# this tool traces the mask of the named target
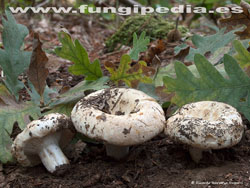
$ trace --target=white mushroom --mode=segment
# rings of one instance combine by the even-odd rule
[[[129,146],[142,143],[152,138],[164,130],[165,119],[164,112],[159,104],[151,97],[140,91],[134,89],[118,88],[106,89],[100,90],[89,95],[78,102],[73,109],[71,115],[72,121],[77,131],[88,137],[101,141],[103,141],[106,147],[106,151],[107,155],[119,160],[125,157],[129,151]]]
[[[165,129],[165,134],[174,139],[182,143],[186,144],[190,146],[190,154],[193,160],[198,163],[202,157],[202,151],[206,150],[226,148],[236,145],[241,139],[244,131],[244,127],[241,116],[236,109],[229,105],[220,102],[208,101],[202,101],[185,105],[181,108],[171,117],[167,121]]]
[[[48,171],[52,173],[61,174],[66,170],[69,165],[69,161],[63,153],[60,147],[64,147],[70,142],[74,135],[75,131],[71,121],[66,115],[55,113],[52,114],[46,115],[39,119],[40,120],[35,120],[28,124],[26,128],[16,138],[12,146],[12,153],[13,155],[21,165],[27,167],[36,165],[42,162]]]

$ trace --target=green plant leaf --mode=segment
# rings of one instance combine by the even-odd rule
[[[147,71],[145,70],[147,67],[147,66],[146,62],[142,61],[139,61],[138,64],[131,67],[131,58],[129,55],[125,54],[121,57],[121,60],[118,68],[116,70],[116,67],[112,64],[105,63],[105,68],[109,71],[111,75],[110,80],[118,84],[120,80],[121,81],[125,82],[129,87],[133,87],[137,84],[134,84],[140,82],[147,83],[152,83],[152,79],[147,75]]]
[[[75,103],[65,103],[67,104],[62,104],[54,106],[53,107],[52,109],[42,114],[44,115],[52,113],[59,113],[64,114],[68,116],[71,116],[71,112],[75,105]]]
[[[22,73],[28,68],[30,61],[31,56],[31,52],[27,52],[20,50],[23,44],[24,40],[24,38],[28,35],[29,31],[28,30],[24,25],[18,24],[16,23],[15,19],[11,13],[10,14],[10,10],[5,12],[7,19],[2,18],[3,28],[2,39],[3,41],[4,49],[0,49],[0,66],[1,66],[6,77],[5,81],[4,82],[6,86],[13,95],[18,99],[19,93],[18,95],[19,90],[23,88],[24,84],[18,80],[18,76]]]
[[[29,123],[29,117],[33,117],[31,118],[36,119],[41,115],[39,106],[35,105],[32,103],[27,103],[23,104],[19,104],[15,106],[8,106],[1,107],[0,112],[0,162],[5,163],[12,160],[12,158],[10,152],[10,147],[12,143],[12,141],[10,137],[10,135],[12,131],[14,123],[17,122],[19,127],[22,129]]]
[[[84,47],[82,46],[78,40],[73,41],[70,35],[64,32],[60,32],[62,33],[59,33],[59,39],[62,44],[62,47],[56,48],[55,51],[57,55],[63,58],[71,61],[75,63],[69,68],[69,72],[75,75],[83,75],[86,77],[85,80],[97,80],[97,79],[102,77],[103,76],[99,60],[95,60],[92,64],[88,58],[88,54]]]
[[[22,129],[26,127],[26,126],[30,121],[30,116],[34,119],[39,119],[37,118],[41,115],[39,106],[31,102],[19,104],[15,102],[15,101],[5,86],[1,85],[0,86],[0,99],[5,102],[4,103],[0,103],[0,160],[2,163],[6,163],[10,161],[12,161],[12,157],[10,153],[10,149],[12,142],[10,135],[11,135],[14,123],[17,123],[20,128]]]
[[[145,37],[146,33],[145,31],[143,32],[142,32],[139,38],[139,40],[136,33],[133,34],[133,47],[130,52],[129,54],[132,59],[136,61],[138,61],[139,57],[139,55],[142,51],[143,52],[147,50],[147,45],[148,45],[150,41],[149,37]]]
[[[228,55],[224,55],[224,62],[225,70],[227,74],[229,79],[224,78],[214,66],[203,56],[199,54],[196,54],[194,59],[195,65],[199,73],[200,77],[195,77],[187,67],[183,63],[177,62],[175,64],[176,79],[167,76],[163,78],[166,87],[168,92],[175,92],[175,97],[172,98],[172,102],[180,106],[192,102],[207,100],[223,102],[229,104],[233,106],[241,112],[250,120],[250,116],[249,112],[250,108],[250,78],[246,74],[240,67],[234,58]]]
[[[249,53],[247,49],[245,49],[245,48],[240,41],[237,40],[233,41],[233,45],[237,53],[234,57],[238,62],[242,68],[245,68],[250,66],[250,51]]]
[[[45,113],[46,114],[54,112],[61,113],[65,114],[70,116],[70,114],[75,104],[81,99],[85,96],[85,91],[92,90],[98,90],[110,87],[106,85],[104,85],[108,82],[109,78],[107,77],[103,77],[95,81],[87,81],[85,80],[81,82],[75,86],[65,93],[61,95],[48,106],[53,109]]]
[[[165,85],[164,84],[163,81],[163,77],[167,76],[169,77],[176,78],[176,73],[174,63],[171,63],[166,66],[159,69],[155,78],[154,82],[156,87]],[[194,76],[199,77],[199,73],[195,65],[189,65],[191,66],[187,66],[187,67],[191,72]],[[224,76],[222,77],[227,77],[227,75],[225,71],[223,63],[218,65],[214,67]]]
[[[223,47],[233,40],[236,36],[234,33],[236,30],[231,31],[227,33],[225,33],[225,28],[219,30],[216,34],[208,36],[201,36],[196,34],[192,37],[192,41],[196,48],[190,48],[189,54],[186,56],[185,60],[193,63],[195,54],[200,54],[204,55],[208,52],[214,53],[217,50],[222,47]],[[177,53],[182,49],[186,48],[188,46],[183,44],[181,45],[176,47],[175,49],[175,53]]]
[[[31,101],[39,106],[40,105],[41,97],[36,90],[33,84],[29,81],[28,82],[28,83],[30,90],[25,86],[25,87],[31,98]],[[51,101],[51,99],[50,95],[58,95],[57,91],[54,90],[50,88],[49,88],[46,84],[45,89],[43,93],[43,99],[44,105],[48,105]]]
[[[65,93],[61,95],[54,101],[50,104],[50,107],[52,107],[63,104],[71,103],[75,103],[85,96],[85,94],[84,92],[88,90],[98,90],[110,87],[106,85],[104,85],[108,82],[109,78],[107,77],[103,77],[95,81],[87,81],[85,80],[79,83],[75,86]]]
[[[157,96],[156,91],[156,89],[154,85],[152,84],[139,83],[138,87],[137,89],[141,91],[142,91],[148,95],[152,97],[156,100],[160,100],[161,99]]]

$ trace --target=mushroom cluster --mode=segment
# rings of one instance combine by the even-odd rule
[[[22,166],[33,166],[42,162],[49,172],[59,174],[64,173],[70,162],[63,153],[61,149],[67,145],[74,135],[75,129],[79,132],[90,138],[95,139],[104,143],[106,147],[107,155],[119,160],[125,157],[129,151],[129,146],[142,143],[152,138],[162,132],[165,126],[165,116],[162,108],[153,98],[140,91],[134,89],[119,88],[107,89],[100,90],[89,95],[78,102],[72,110],[71,119],[64,115],[56,113],[47,115],[37,120],[31,122],[16,138],[12,146],[12,154]]]
[[[33,166],[42,162],[49,172],[57,174],[61,174],[65,172],[69,165],[69,161],[61,150],[71,141],[76,131],[77,131],[90,138],[103,142],[106,148],[106,155],[118,160],[125,158],[129,152],[129,147],[133,145],[137,145],[147,141],[164,131],[166,135],[175,140],[189,146],[189,151],[192,159],[198,163],[202,157],[202,152],[206,150],[226,148],[236,145],[241,140],[245,127],[242,121],[241,116],[236,109],[229,105],[220,102],[208,101],[203,101],[185,105],[178,110],[166,121],[162,107],[151,97],[140,91],[134,89],[120,88],[109,88],[94,92],[80,100],[74,107],[71,113],[71,118],[61,114],[55,113],[44,116],[38,120],[32,121],[16,138],[12,146],[12,154],[22,166]]]

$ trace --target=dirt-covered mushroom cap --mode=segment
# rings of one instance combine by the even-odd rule
[[[159,104],[151,97],[140,91],[134,89],[120,88],[115,88],[113,89],[106,89],[100,90],[89,95],[78,102],[73,109],[71,115],[72,121],[77,131],[78,131],[91,138],[104,142],[107,148],[109,145],[113,147],[122,148],[128,152],[128,146],[139,144],[144,142],[152,138],[164,130],[165,119],[164,112]],[[107,151],[107,155],[112,155]],[[121,158],[116,156],[112,156],[116,158]]]
[[[65,115],[60,114],[56,113],[52,113],[44,116],[39,119],[40,120],[35,120],[28,124],[26,128],[16,137],[12,146],[12,154],[17,160],[21,165],[27,167],[36,165],[42,162],[49,172],[54,173],[54,172],[59,174],[63,172],[68,167],[69,161],[60,149],[64,147],[70,142],[74,135],[75,131],[71,120]]]
[[[218,149],[230,147],[237,144],[241,139],[244,131],[244,127],[241,116],[236,109],[229,105],[220,102],[208,101],[202,101],[200,102],[192,103],[185,105],[178,110],[176,112],[173,116],[168,119],[166,125],[165,130],[165,134],[178,141],[182,143],[187,144],[192,147],[192,149],[200,150],[213,149]],[[200,159],[196,152],[196,158]]]

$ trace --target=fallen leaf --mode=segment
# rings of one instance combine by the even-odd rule
[[[36,90],[40,96],[43,96],[44,91],[46,84],[46,79],[49,73],[48,69],[46,68],[46,64],[48,61],[48,59],[45,53],[42,49],[42,44],[37,33],[34,34],[33,46],[33,50],[31,60],[28,71],[28,77],[31,82],[34,86]]]
[[[195,54],[195,65],[197,70],[199,74],[199,77],[194,76],[194,74],[184,65],[180,62],[176,62],[175,65],[176,78],[165,76],[163,80],[168,92],[175,92],[175,97],[170,101],[179,106],[192,102],[207,100],[223,102],[232,106],[236,108],[239,112],[243,113],[246,118],[250,119],[249,111],[250,105],[250,94],[249,96],[250,86],[249,88],[250,79],[246,73],[241,69],[239,65],[234,58],[225,53],[224,58],[224,68],[229,78],[225,78],[205,57],[199,54]]]
[[[137,89],[144,92],[145,93],[150,96],[157,100],[159,100],[159,97],[157,96],[156,89],[154,85],[155,84],[151,84],[139,83],[138,87]]]
[[[83,75],[85,76],[85,80],[91,80],[93,81],[98,79],[102,77],[103,75],[100,64],[100,61],[97,59],[92,62],[90,62],[87,51],[86,50],[82,45],[79,40],[72,40],[71,36],[68,33],[62,32],[60,33],[59,34],[59,39],[62,44],[62,47],[59,47],[55,49],[56,54],[60,57],[71,61],[75,64],[70,67],[69,68],[69,72],[75,75]]]
[[[136,88],[137,87],[139,82],[148,83],[152,83],[152,79],[147,75],[149,75],[151,71],[147,68],[147,66],[146,62],[143,61],[139,61],[136,65],[132,66],[131,65],[132,61],[130,56],[126,54],[124,54],[121,58],[121,60],[118,68],[116,68],[116,66],[110,62],[106,62],[105,64],[105,68],[108,70],[111,75],[110,80],[114,82],[117,86],[121,80],[122,81],[124,82],[130,87]]]
[[[19,92],[23,87],[24,89],[24,84],[20,81],[18,79],[19,75],[23,73],[27,68],[29,65],[31,54],[31,52],[23,51],[21,47],[22,47],[24,40],[24,38],[28,35],[29,31],[28,30],[24,25],[18,24],[17,24],[15,19],[13,15],[12,15],[10,11],[6,11],[5,14],[7,19],[1,19],[3,27],[2,38],[4,49],[0,49],[0,65],[4,73],[5,77],[3,81],[10,92],[15,96],[15,97],[17,101],[19,96]]]
[[[142,32],[139,38],[139,40],[136,33],[133,34],[133,47],[130,52],[129,54],[131,58],[132,59],[136,61],[140,60],[139,59],[139,56],[141,52],[143,52],[147,50],[147,45],[149,44],[150,40],[150,38],[148,37],[146,37],[146,32],[144,32],[146,31]]]
[[[13,103],[17,103],[15,101],[15,99],[10,93],[6,87],[4,85],[0,84],[0,106],[13,105]]]
[[[166,45],[163,40],[157,40],[157,42],[156,43],[152,43],[146,52],[145,55],[142,59],[149,64],[153,64],[153,61],[154,57],[162,52],[166,49]]]
[[[159,69],[155,77],[154,82],[154,83],[156,87],[163,86],[163,77],[167,76],[169,77],[176,78],[175,64],[177,63],[181,63],[182,62],[176,62],[168,64],[167,66],[159,68]],[[228,77],[225,71],[223,63],[218,65],[214,66],[218,72],[226,78]],[[189,65],[191,66],[186,66],[189,71],[195,76],[198,77],[200,76],[198,71],[195,65]]]
[[[236,37],[234,33],[234,32],[238,30],[238,29],[225,33],[225,28],[224,28],[220,30],[215,34],[207,36],[202,36],[195,34],[192,38],[192,42],[195,46],[196,48],[191,47],[188,54],[185,58],[185,60],[189,62],[193,62],[195,54],[199,54],[206,55],[207,53],[211,53],[212,54],[219,49],[225,46],[229,43]],[[189,46],[186,44],[182,44],[176,47],[175,48],[175,54],[177,54],[182,50],[187,48]]]
[[[5,86],[1,85],[0,86],[0,98],[4,99],[4,100],[7,105],[2,105],[0,104],[0,138],[0,162],[5,163],[13,160],[12,156],[10,152],[12,141],[10,137],[11,133],[12,133],[14,124],[17,124],[22,130],[30,121],[30,117],[32,117],[32,119],[37,119],[41,115],[39,106],[38,106],[31,102],[21,103],[16,103],[15,99],[9,94],[9,92]]]
[[[160,103],[162,104],[167,101],[168,102],[169,100],[170,102],[173,96],[174,98],[174,93],[169,93],[165,92],[166,88],[165,86],[160,86],[156,87],[155,91],[157,95],[160,99]]]
[[[221,22],[222,26],[226,26],[229,28],[227,29],[232,29],[232,26],[241,25],[243,25],[242,24],[246,26],[245,30],[241,31],[238,31],[234,33],[240,36],[240,39],[249,39],[250,37],[250,14],[249,9],[250,11],[250,5],[246,2],[242,0],[240,4],[240,5],[243,9],[243,13],[232,13],[231,17],[229,18],[224,19],[220,19],[220,24]]]
[[[72,110],[74,106],[79,100],[85,96],[85,91],[92,90],[98,90],[106,88],[108,88],[109,87],[105,84],[109,81],[109,78],[107,77],[103,77],[95,81],[89,81],[85,80],[79,83],[66,92],[57,97],[57,99],[54,99],[49,105],[52,110],[46,112],[46,114],[53,113],[53,112],[62,113],[70,116]]]
[[[189,54],[190,46],[187,46],[189,47],[180,50],[178,54],[174,56],[175,59],[179,61],[184,62],[185,57]]]
[[[250,51],[249,53],[247,49],[245,49],[245,48],[240,41],[237,40],[233,41],[233,45],[237,53],[234,57],[237,61],[240,64],[241,68],[245,68],[250,67]]]

